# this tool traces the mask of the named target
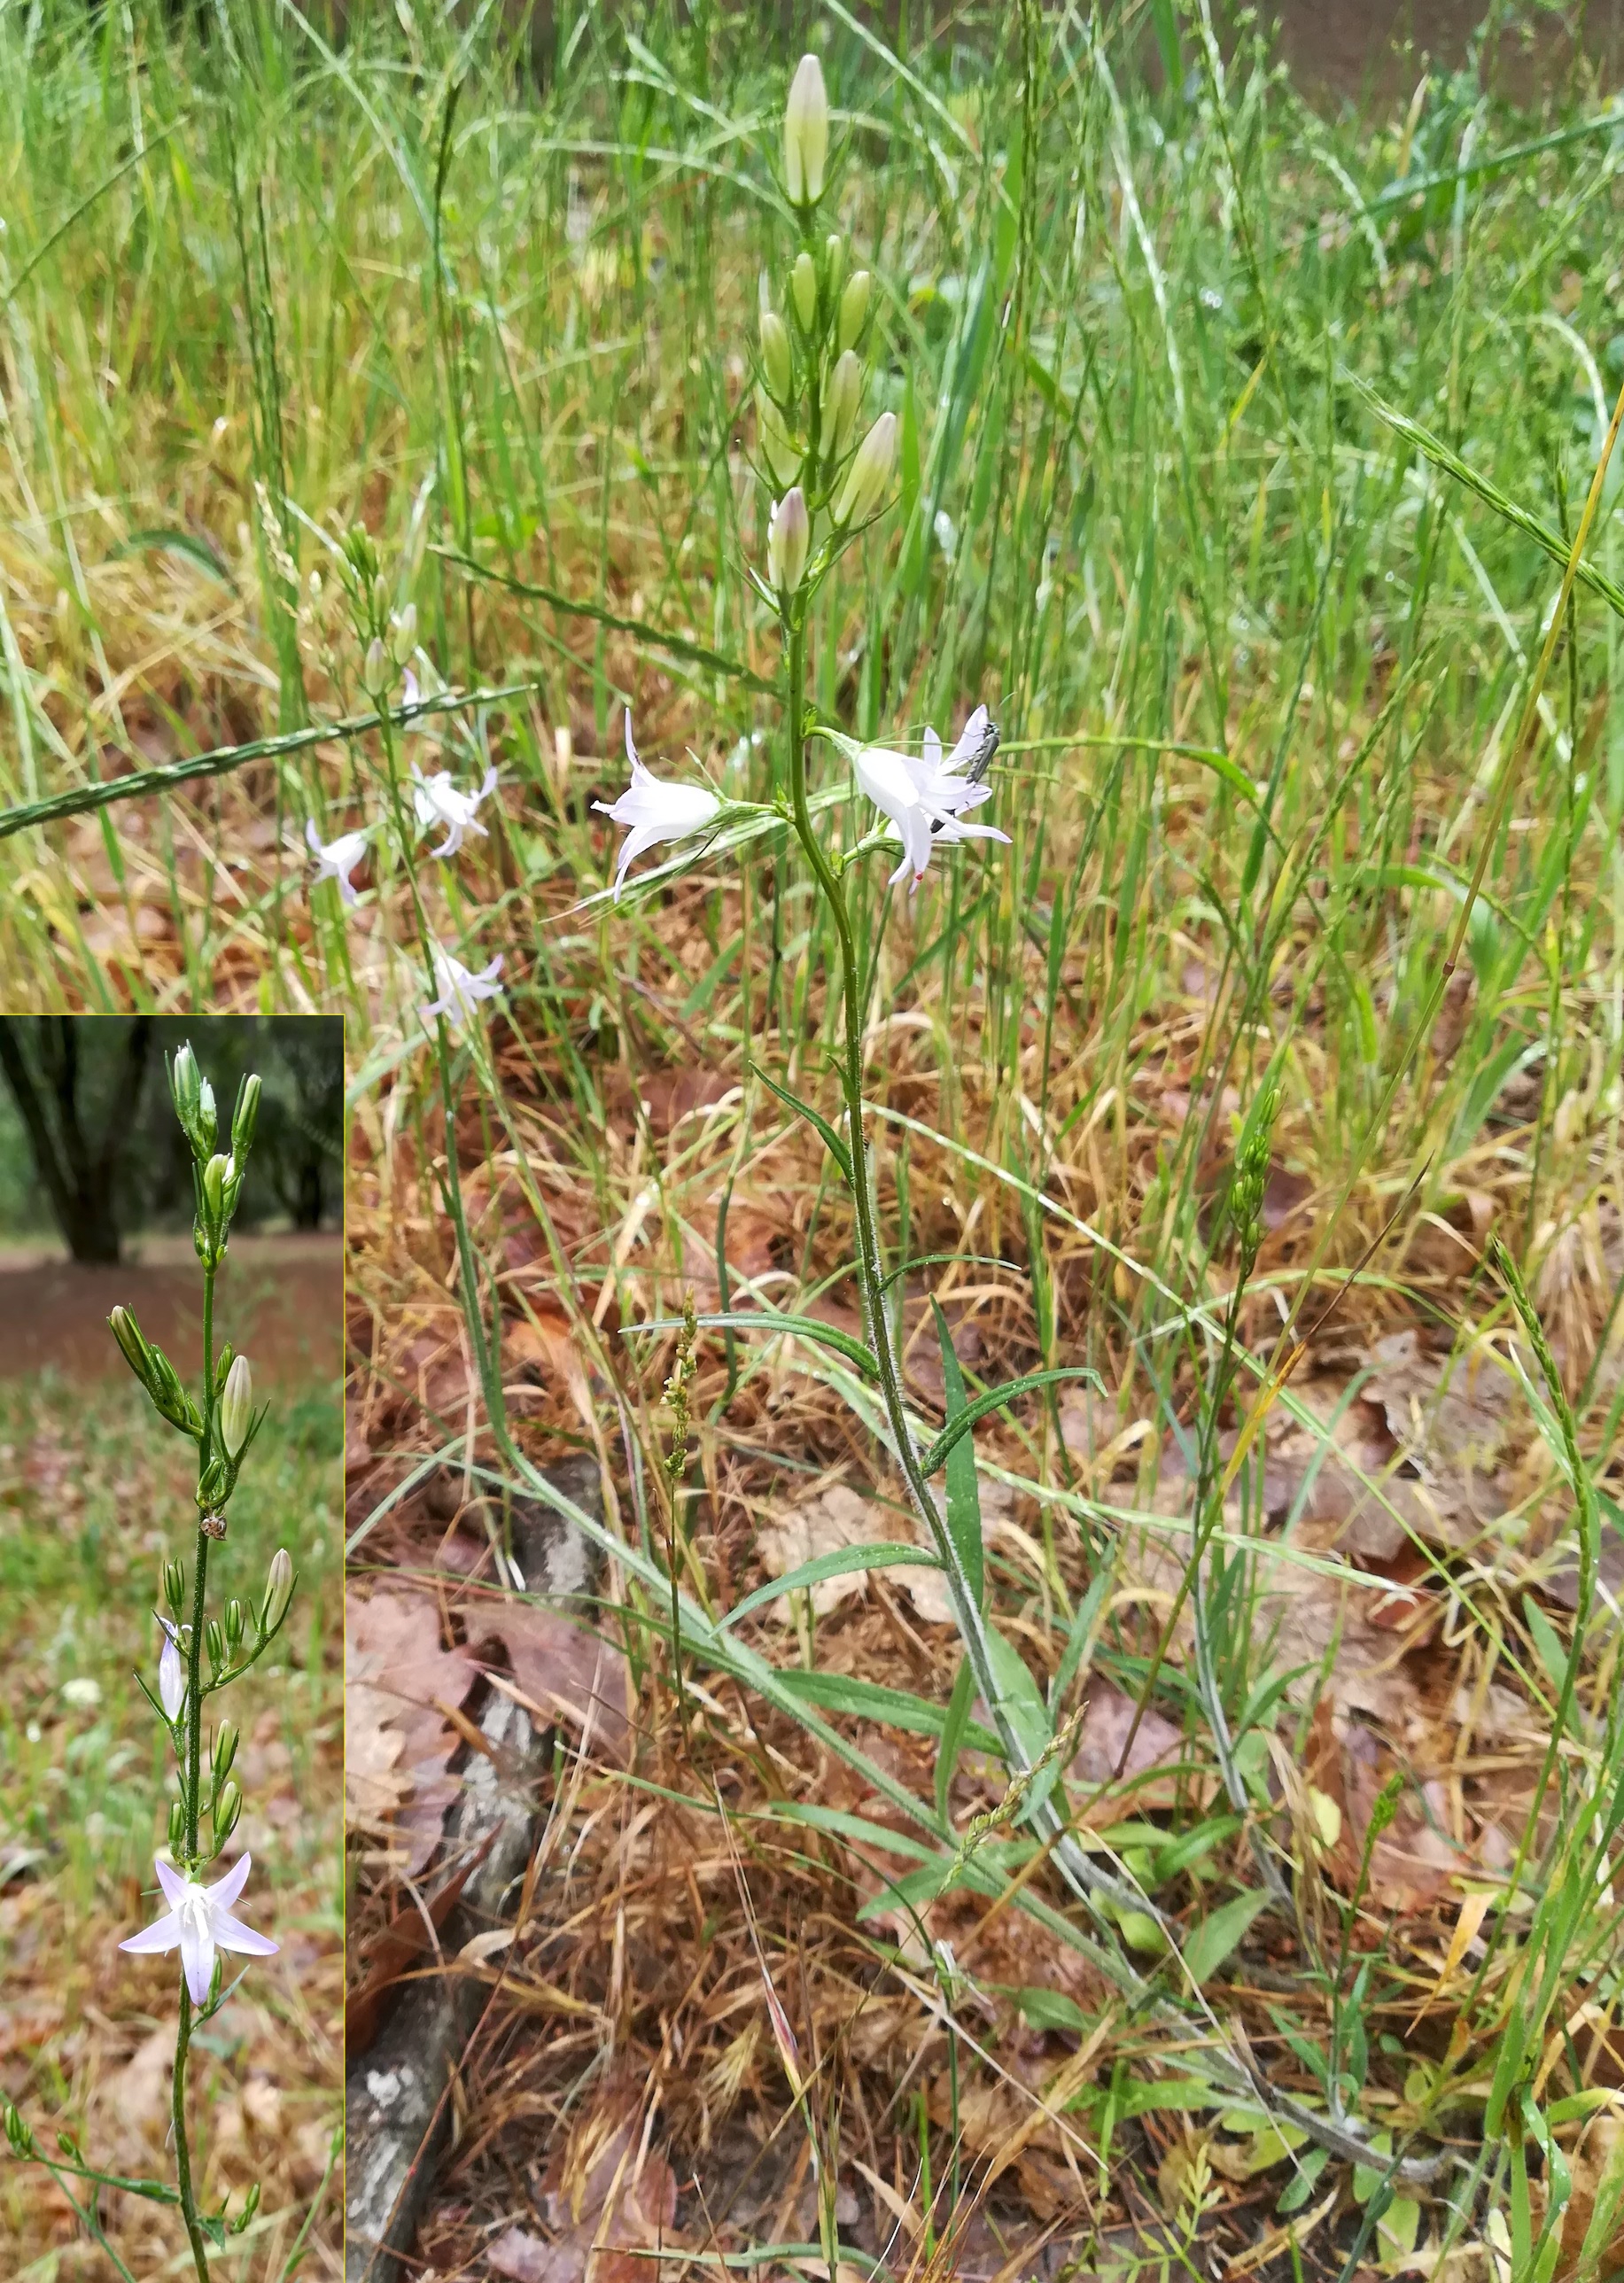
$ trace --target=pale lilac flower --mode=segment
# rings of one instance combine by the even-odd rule
[[[180,1635],[176,1626],[160,1615],[158,1619],[165,1636],[159,1665],[159,1695],[166,1716],[172,1724],[179,1718],[185,1697],[186,1683],[180,1650]]]
[[[369,835],[364,830],[344,834],[330,844],[322,844],[313,821],[307,821],[305,839],[319,867],[312,886],[331,877],[338,881],[343,903],[353,908],[359,899],[349,875],[366,854]]]
[[[499,975],[504,962],[502,954],[497,955],[476,975],[453,955],[435,945],[433,954],[435,978],[440,986],[441,996],[420,1009],[426,1019],[443,1013],[457,1029],[475,1013],[478,1002],[500,996]]]
[[[179,1874],[160,1857],[154,1859],[159,1881],[170,1909],[143,1931],[118,1944],[122,1951],[137,1953],[166,1953],[179,1945],[187,1983],[194,2004],[204,2006],[209,1995],[216,1950],[259,1957],[275,1954],[280,1945],[230,1914],[248,1877],[252,1858],[246,1852],[225,1876],[208,1888]]]
[[[944,764],[940,739],[933,728],[925,729],[923,752],[917,756],[877,746],[847,746],[861,790],[894,822],[903,845],[903,859],[891,877],[893,885],[912,874],[911,889],[923,878],[933,846],[978,837],[1007,842],[1009,836],[993,827],[964,822],[964,813],[990,798],[992,788],[961,774],[982,752],[989,722],[985,706],[978,706]]]
[[[618,900],[628,869],[638,855],[662,840],[685,838],[703,830],[716,817],[722,805],[717,796],[707,789],[674,784],[656,779],[642,764],[634,744],[629,708],[624,717],[625,745],[633,779],[629,789],[613,805],[595,801],[593,807],[629,830],[620,853],[614,883],[614,896]]]
[[[402,707],[409,708],[421,703],[422,692],[414,673],[409,666],[404,669],[401,700]],[[416,725],[409,722],[402,726],[408,734],[416,733]]]
[[[426,779],[414,760],[411,769],[414,804],[419,822],[426,827],[443,822],[447,829],[447,838],[433,852],[442,860],[458,853],[468,830],[484,837],[487,829],[477,822],[476,811],[482,801],[491,793],[498,780],[497,767],[490,765],[477,793],[464,793],[457,789],[449,771],[442,770]]]

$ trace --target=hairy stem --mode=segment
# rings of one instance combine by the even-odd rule
[[[187,1876],[196,1870],[200,1810],[201,1656],[209,1538],[199,1522],[197,1540],[190,1649],[185,1765],[182,1773]],[[172,2082],[172,2117],[181,2207],[199,2283],[208,2283],[207,2248],[197,2214],[185,2115],[185,2076],[192,2020],[191,2002],[182,1960],[178,2025]],[[214,1296],[217,1266],[212,1259],[205,1264],[203,1313],[203,1429],[199,1445],[199,1482],[209,1462],[215,1417]]]

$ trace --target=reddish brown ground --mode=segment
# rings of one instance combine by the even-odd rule
[[[185,1377],[198,1367],[201,1327],[201,1281],[189,1236],[136,1240],[129,1260],[117,1267],[83,1267],[39,1247],[0,1255],[0,1377],[24,1377],[51,1366],[80,1380],[121,1374],[126,1367],[105,1325],[109,1311],[120,1302],[132,1309],[148,1339],[164,1348]],[[250,1353],[256,1373],[269,1380],[335,1380],[340,1371],[342,1332],[343,1238],[335,1232],[233,1239],[216,1289],[217,1336]]]

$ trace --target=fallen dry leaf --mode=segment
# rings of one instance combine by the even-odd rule
[[[457,1790],[447,1765],[458,1741],[438,1705],[461,1706],[477,1668],[463,1652],[441,1647],[439,1613],[434,1601],[423,1593],[379,1588],[364,1597],[351,1590],[346,1596],[347,1664],[346,1722],[347,1817],[353,1827],[373,1829],[392,1819],[397,1837],[405,1843],[409,1876],[423,1869],[438,1843],[444,1812]],[[392,1734],[400,1737],[398,1752],[379,1736]]]
[[[757,1547],[770,1577],[781,1577],[827,1554],[865,1544],[917,1542],[910,1518],[867,1501],[845,1484],[837,1483],[794,1506],[758,1532]],[[877,1573],[909,1594],[918,1615],[933,1624],[952,1621],[945,1579],[939,1570],[914,1565],[897,1565]],[[855,1571],[820,1581],[808,1589],[815,1615],[824,1617],[847,1599],[862,1594],[872,1572]],[[785,1596],[767,1604],[762,1615],[785,1625],[794,1620],[791,1597]]]
[[[627,1665],[621,1649],[591,1632],[586,1626],[536,1602],[514,1601],[499,1605],[489,1617],[490,1632],[504,1644],[517,1687],[535,1716],[550,1725],[561,1716],[587,1738],[602,1757],[623,1762],[631,1734],[627,1715]]]

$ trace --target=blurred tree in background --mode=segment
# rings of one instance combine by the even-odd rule
[[[248,1228],[277,1222],[309,1230],[342,1220],[343,1032],[338,1017],[12,1016],[0,1017],[0,1235],[29,1236],[55,1227],[76,1261],[115,1262],[123,1239],[140,1231],[187,1226],[194,1211],[190,1152],[170,1112],[165,1063],[188,1038],[215,1092],[224,1140],[240,1079],[255,1069],[263,1082],[260,1121],[238,1223]]]

